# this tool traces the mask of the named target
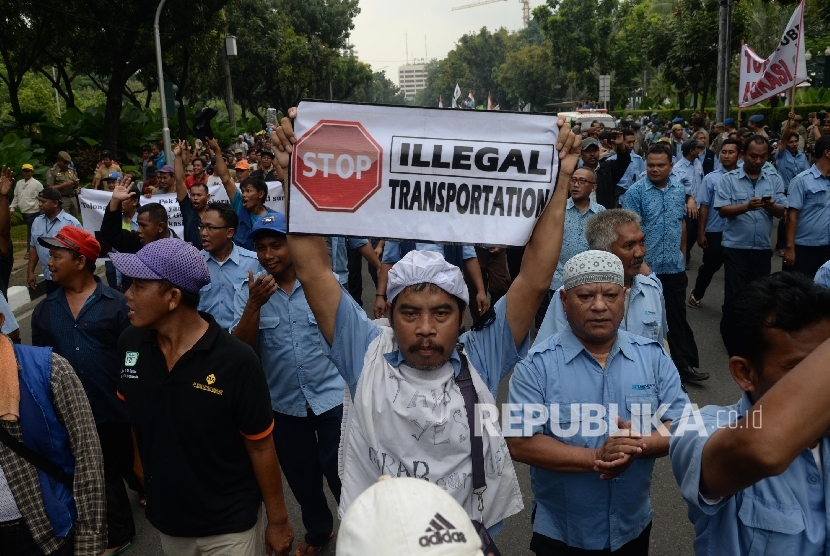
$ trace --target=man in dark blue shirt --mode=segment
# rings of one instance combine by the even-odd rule
[[[128,545],[135,535],[135,525],[124,482],[139,491],[140,485],[133,471],[133,444],[126,406],[116,395],[119,367],[117,344],[119,336],[130,325],[125,297],[119,292],[103,284],[94,273],[100,245],[92,234],[73,226],[66,226],[52,238],[39,238],[41,245],[49,249],[50,257],[47,262],[53,280],[59,287],[36,306],[32,318],[32,343],[36,346],[47,346],[69,361],[82,383],[91,407],[103,452],[107,507],[108,551],[115,551]]]

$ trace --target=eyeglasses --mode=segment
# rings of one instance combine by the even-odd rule
[[[583,186],[589,184],[594,184],[597,182],[593,181],[590,181],[584,178],[578,178],[572,177],[570,181],[581,186]]]
[[[198,230],[206,230],[209,232],[213,232],[217,230],[231,228],[228,226],[215,226],[203,224],[201,224],[197,226]]]

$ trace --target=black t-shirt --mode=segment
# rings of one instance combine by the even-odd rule
[[[118,346],[121,365],[119,396],[126,401],[131,422],[135,430],[144,468],[147,499],[146,517],[160,532],[173,536],[194,537],[246,531],[255,525],[261,501],[261,494],[243,438],[258,439],[267,436],[273,428],[273,416],[266,380],[258,358],[250,347],[224,331],[209,314],[199,313],[210,325],[200,340],[168,371],[164,356],[155,341],[155,331],[130,327],[119,338]]]

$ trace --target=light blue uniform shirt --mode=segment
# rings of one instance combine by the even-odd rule
[[[347,249],[358,249],[368,243],[368,239],[359,239],[340,237],[331,237],[330,257],[333,271],[337,275],[339,283],[344,286],[348,286],[348,278],[349,274]]]
[[[786,206],[786,199],[784,195],[784,186],[779,174],[771,166],[762,168],[755,186],[742,168],[736,169],[723,176],[717,187],[713,205],[715,209],[728,206],[747,204],[752,197],[772,196],[776,204]],[[727,218],[722,241],[722,247],[741,249],[771,250],[770,236],[774,217],[763,208]]]
[[[696,199],[699,205],[709,207],[708,216],[705,228],[706,232],[716,233],[725,231],[726,221],[712,205],[714,200],[716,190],[721,178],[725,175],[726,171],[722,168],[712,172],[705,176],[701,186],[699,195]]]
[[[633,278],[630,288],[624,317],[620,324],[620,329],[661,343],[668,331],[662,285],[652,273],[650,276],[638,275]],[[561,286],[553,295],[546,314],[537,334],[534,345],[538,345],[546,339],[561,331],[569,326],[560,296]]]
[[[737,404],[730,406],[706,406],[699,412],[709,436],[700,436],[697,430],[674,436],[680,420],[673,422],[670,443],[670,456],[674,474],[688,507],[688,515],[695,528],[694,550],[697,556],[720,555],[816,556],[827,554],[830,548],[827,543],[826,532],[830,518],[828,499],[830,492],[830,440],[824,437],[819,444],[823,470],[819,469],[812,452],[808,449],[802,452],[782,474],[764,479],[732,496],[727,497],[714,504],[709,504],[701,498],[700,485],[703,450],[707,441],[716,430],[744,417],[753,404],[745,393]],[[681,420],[692,422],[694,416]]]
[[[674,165],[670,176],[679,182],[683,184],[686,194],[697,198],[702,181],[704,176],[702,166],[699,160],[696,158],[691,162],[682,156]]]
[[[506,297],[502,297],[494,306],[495,318],[492,324],[480,330],[466,332],[459,337],[459,342],[463,344],[471,366],[476,369],[492,394],[496,396],[500,382],[521,357],[527,354],[530,336],[526,336],[521,346],[516,347],[511,329],[506,317]],[[381,327],[368,319],[364,310],[359,307],[349,295],[342,295],[336,314],[334,339],[330,349],[324,340],[323,350],[335,365],[348,384],[353,396],[364,365],[364,357],[370,344],[381,333]],[[399,349],[383,355],[394,367],[402,364],[405,360]],[[457,376],[460,371],[460,358],[454,349],[449,359]]]
[[[642,220],[640,225],[646,239],[646,261],[655,274],[673,274],[685,272],[685,255],[680,251],[683,220],[686,214],[686,200],[685,189],[681,183],[669,177],[667,184],[662,190],[654,185],[649,178],[645,177],[631,186],[625,196],[622,207],[639,214]]]
[[[603,369],[568,328],[532,348],[527,358],[518,363],[510,380],[508,400],[511,404],[531,404],[558,405],[553,417],[561,429],[553,432],[550,419],[545,425],[533,425],[533,434],[544,434],[570,446],[595,449],[604,443],[609,434],[587,436],[588,429],[596,430],[599,424],[583,422],[582,403],[601,404],[608,416],[611,404],[616,404],[617,413],[624,421],[631,420],[633,404],[650,405],[650,413],[656,413],[659,406],[668,405],[660,421],[678,419],[689,400],[682,389],[677,369],[658,343],[620,330]],[[654,459],[637,459],[617,478],[606,482],[595,472],[571,473],[550,471],[531,466],[534,520],[533,531],[571,546],[587,550],[615,550],[639,536],[652,519],[653,514],[649,497]],[[574,435],[562,433],[574,426],[579,427]],[[511,432],[521,434],[521,426],[514,425]]]
[[[46,280],[51,280],[51,274],[47,266],[47,262],[50,257],[49,248],[43,246],[38,242],[38,238],[54,238],[63,227],[69,225],[81,228],[81,224],[77,219],[66,212],[61,210],[52,222],[45,214],[41,214],[33,221],[31,229],[31,240],[30,245],[35,247],[37,252],[43,275]]]
[[[809,169],[810,167],[807,157],[804,152],[799,152],[794,156],[789,150],[785,148],[783,152],[779,149],[776,150],[776,168],[783,181],[786,191],[792,180],[799,174]]]
[[[252,271],[255,275],[263,271],[255,253],[234,244],[231,253],[224,262],[217,261],[211,254],[204,250],[200,251],[210,272],[211,281],[200,290],[200,301],[197,309],[211,314],[220,326],[226,331],[234,324],[234,299],[237,289],[248,277],[248,270]]]
[[[646,167],[644,159],[639,155],[634,152],[630,153],[631,161],[623,176],[616,185],[626,190],[634,183],[638,180],[641,173],[646,171]],[[607,160],[617,160],[617,154],[615,153]]]
[[[790,183],[787,199],[788,208],[799,210],[796,229],[795,244],[803,246],[821,246],[830,245],[830,180],[821,173],[814,164],[811,168],[798,174]]]
[[[385,241],[384,248],[381,260],[382,264],[395,264],[402,258],[400,246],[400,242],[392,241]],[[419,251],[429,251],[444,254],[444,246],[440,244],[422,243],[415,243],[415,249]],[[462,248],[462,259],[465,260],[476,258],[475,246],[465,245]]]
[[[555,290],[563,285],[564,267],[566,262],[572,257],[590,249],[584,234],[584,228],[587,220],[597,213],[604,211],[605,207],[594,202],[590,202],[588,207],[584,213],[574,204],[573,200],[568,198],[566,208],[563,241],[557,266],[552,279],[550,289]]]
[[[298,417],[306,417],[309,406],[316,416],[343,403],[343,382],[334,365],[326,358],[322,350],[323,341],[318,329],[317,322],[308,304],[300,282],[296,281],[290,295],[280,287],[260,310],[259,333],[258,339],[260,356],[270,392],[272,409],[277,412]],[[236,292],[234,304],[235,317],[233,328],[238,325],[249,296],[247,281]]]
[[[814,282],[818,285],[826,288],[830,288],[830,260],[821,266],[815,275]]]

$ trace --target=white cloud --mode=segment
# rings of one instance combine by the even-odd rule
[[[374,71],[385,69],[387,77],[397,84],[397,67],[406,63],[407,39],[408,33],[409,59],[426,57],[442,59],[454,48],[457,40],[466,33],[477,32],[482,26],[494,31],[502,26],[512,31],[522,28],[522,3],[518,0],[508,0],[451,12],[451,7],[472,3],[476,0],[360,0],[361,13],[356,18],[351,40],[360,59],[372,65]],[[424,41],[426,35],[426,52]]]

